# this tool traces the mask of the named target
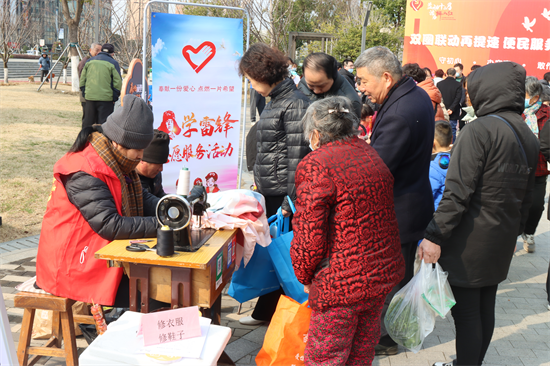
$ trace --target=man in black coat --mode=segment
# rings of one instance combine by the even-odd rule
[[[550,161],[550,122],[547,121],[545,125],[542,129],[539,134],[540,144],[540,151],[549,163]],[[549,263],[546,285],[548,308],[550,311],[550,265]],[[547,217],[550,221],[550,210],[547,210]],[[544,75],[550,79],[550,73],[547,73]]]
[[[448,279],[457,304],[451,309],[456,328],[456,365],[481,365],[492,338],[495,315],[495,302],[498,284],[506,279],[516,245],[517,236],[522,233],[531,206],[539,148],[538,140],[521,117],[524,107],[526,70],[520,65],[511,61],[487,65],[474,71],[468,78],[468,95],[478,118],[465,126],[453,148],[447,175],[445,189],[436,213],[426,229],[425,238],[419,246],[419,255],[427,263],[438,262],[448,274]]]
[[[462,97],[462,87],[461,83],[455,80],[456,72],[455,68],[448,68],[447,73],[448,77],[436,85],[442,94],[443,102],[448,112],[452,129],[453,139],[453,143],[456,139],[456,133],[457,125],[461,112],[461,106],[460,102]]]
[[[343,67],[338,70],[339,74],[345,77],[350,83],[355,90],[355,76],[353,75],[354,65],[353,60],[349,59],[347,59],[343,61]]]
[[[303,64],[304,76],[298,85],[298,89],[309,98],[312,102],[334,96],[343,96],[348,98],[352,104],[353,110],[360,121],[362,105],[358,94],[346,79],[338,73],[337,62],[335,58],[324,53],[312,53],[306,57]]]
[[[415,82],[407,76],[402,76],[401,66],[396,56],[386,47],[377,46],[364,51],[355,62],[359,90],[373,102],[381,105],[374,123],[371,138],[371,145],[378,153],[394,176],[394,198],[395,210],[399,228],[401,245],[406,267],[405,278],[392,291],[387,297],[382,314],[382,336],[380,342],[376,347],[377,354],[384,354],[388,355],[397,353],[397,345],[387,334],[383,319],[392,296],[412,278],[417,242],[422,238],[426,227],[432,217],[434,209],[432,192],[429,177],[429,171],[434,135],[434,109],[430,98],[426,92],[417,86]]]

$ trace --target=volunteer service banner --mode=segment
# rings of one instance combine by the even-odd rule
[[[467,0],[436,2],[413,0],[407,3],[404,50],[403,63],[416,62],[422,67],[429,67],[433,72],[439,68],[445,71],[456,63],[463,63],[466,75],[470,72],[471,66],[475,64],[483,65],[505,61],[513,61],[525,66],[528,75],[537,76],[540,80],[545,72],[550,72],[550,0]]]
[[[151,23],[153,92],[155,96],[153,111],[155,120],[154,127],[167,132],[171,138],[168,163],[164,165],[163,184],[166,193],[175,193],[181,167],[187,167],[190,171],[190,186],[199,183],[207,187],[208,193],[237,188],[240,120],[241,112],[242,79],[238,75],[238,62],[243,52],[243,19],[207,17],[160,13],[152,13]]]

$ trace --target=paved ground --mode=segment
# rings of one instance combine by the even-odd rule
[[[499,286],[496,308],[496,328],[484,365],[499,366],[507,365],[520,366],[550,366],[550,312],[547,308],[547,297],[545,286],[550,254],[550,223],[546,218],[546,210],[536,232],[537,247],[535,253],[529,254],[522,249],[522,244],[519,240],[508,278]],[[37,243],[37,236],[0,244],[0,280],[14,340],[17,345],[22,317],[22,309],[13,308],[14,286],[35,275],[35,262]],[[228,295],[223,295],[222,304],[222,324],[233,329],[233,335],[226,349],[229,356],[239,365],[255,365],[254,358],[261,347],[267,326],[241,326],[237,319],[251,314],[256,301],[250,301],[243,304],[241,313],[237,315],[238,303]],[[430,366],[437,361],[455,359],[455,331],[452,319],[448,315],[447,319],[437,319],[435,331],[427,337],[420,352],[416,354],[401,348],[398,355],[387,357],[377,357],[373,365],[407,366],[416,365]],[[39,362],[48,365],[64,365],[63,359],[50,358]],[[76,342],[81,351],[87,346],[85,340],[80,336]],[[37,346],[45,341],[33,341]],[[550,183],[546,191],[550,191]]]

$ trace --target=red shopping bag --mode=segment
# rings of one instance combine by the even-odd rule
[[[301,304],[286,296],[281,296],[274,314],[265,336],[263,345],[255,360],[258,366],[293,365],[304,365],[304,353],[307,341],[311,314],[311,310],[308,306],[308,301]]]

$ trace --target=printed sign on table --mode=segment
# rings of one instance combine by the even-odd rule
[[[209,193],[236,188],[238,172],[239,137],[241,110],[242,80],[237,71],[238,62],[243,52],[243,19],[207,17],[175,14],[153,13],[151,22],[152,32],[152,67],[155,102],[154,108],[155,128],[167,132],[171,138],[168,163],[164,165],[163,184],[166,192],[175,194],[179,171],[185,165],[191,172],[190,185],[203,184]]]
[[[166,311],[151,313],[144,315],[141,320],[141,332],[144,337],[144,346],[147,346],[182,340],[201,336],[201,331],[199,321],[199,310],[197,306],[182,308]]]
[[[469,73],[472,65],[477,64],[483,66],[493,62],[513,61],[522,65],[527,69],[527,75],[535,76],[541,79],[546,72],[550,72],[550,4],[548,0],[459,0],[439,2],[416,0],[408,0],[406,18],[403,63],[416,62],[422,67],[429,67],[434,73],[436,69],[448,70],[458,63],[463,64],[465,74]]]

